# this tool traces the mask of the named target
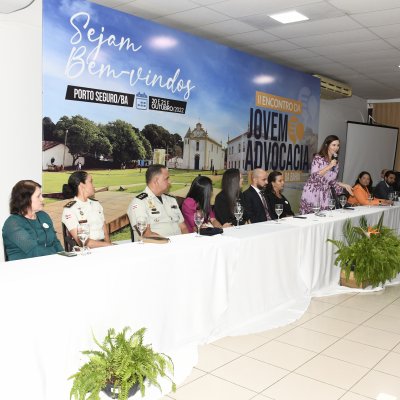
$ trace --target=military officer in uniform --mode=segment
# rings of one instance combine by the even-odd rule
[[[62,217],[62,221],[74,239],[76,243],[80,243],[77,234],[77,227],[80,222],[88,222],[90,229],[89,239],[86,244],[89,248],[102,247],[111,245],[102,206],[97,200],[91,198],[95,192],[92,176],[84,171],[77,171],[70,175],[67,185],[64,185],[63,192],[65,197],[70,197],[74,196],[74,200],[67,203],[64,207]]]
[[[175,198],[167,193],[170,185],[168,169],[164,166],[159,164],[154,164],[147,169],[146,174],[146,186],[145,190],[133,199],[130,204],[127,211],[130,222],[135,234],[135,241],[138,237],[138,231],[135,229],[138,217],[144,217],[147,221],[147,228],[144,233],[144,237],[155,236],[162,236],[166,237],[183,233],[188,233],[186,225],[182,214]]]

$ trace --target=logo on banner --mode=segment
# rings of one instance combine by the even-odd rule
[[[305,171],[309,170],[309,150],[307,145],[301,143],[304,137],[305,130],[304,125],[298,116],[302,114],[302,102],[297,100],[282,97],[257,91],[255,102],[257,108],[250,108],[249,129],[247,135],[248,139],[245,165],[246,169],[263,168],[267,170],[284,170]]]
[[[140,110],[147,110],[148,108],[148,97],[146,93],[142,93],[138,92],[136,95],[136,108]]]

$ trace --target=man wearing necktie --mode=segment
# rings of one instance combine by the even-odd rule
[[[243,192],[244,199],[245,203],[245,207],[248,212],[249,220],[250,218],[251,223],[263,222],[271,219],[269,213],[266,200],[263,193],[265,188],[267,184],[267,179],[268,175],[266,171],[260,168],[259,168],[252,171],[251,178],[251,184],[248,189]]]

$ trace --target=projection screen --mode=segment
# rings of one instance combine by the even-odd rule
[[[343,173],[343,182],[353,185],[358,175],[362,171],[368,171],[372,176],[374,187],[381,179],[381,173],[382,169],[393,169],[394,167],[398,132],[398,128],[379,125],[366,124],[348,121],[347,126],[347,134],[345,155]]]

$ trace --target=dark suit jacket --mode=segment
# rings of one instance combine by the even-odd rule
[[[390,194],[388,193],[394,192],[394,188],[391,186],[388,187],[385,181],[380,181],[376,186],[374,190],[374,196],[379,199],[389,199],[388,195]]]
[[[243,195],[246,209],[251,223],[263,222],[269,219],[266,215],[265,210],[259,195],[255,189],[250,185],[249,188],[243,192]]]

